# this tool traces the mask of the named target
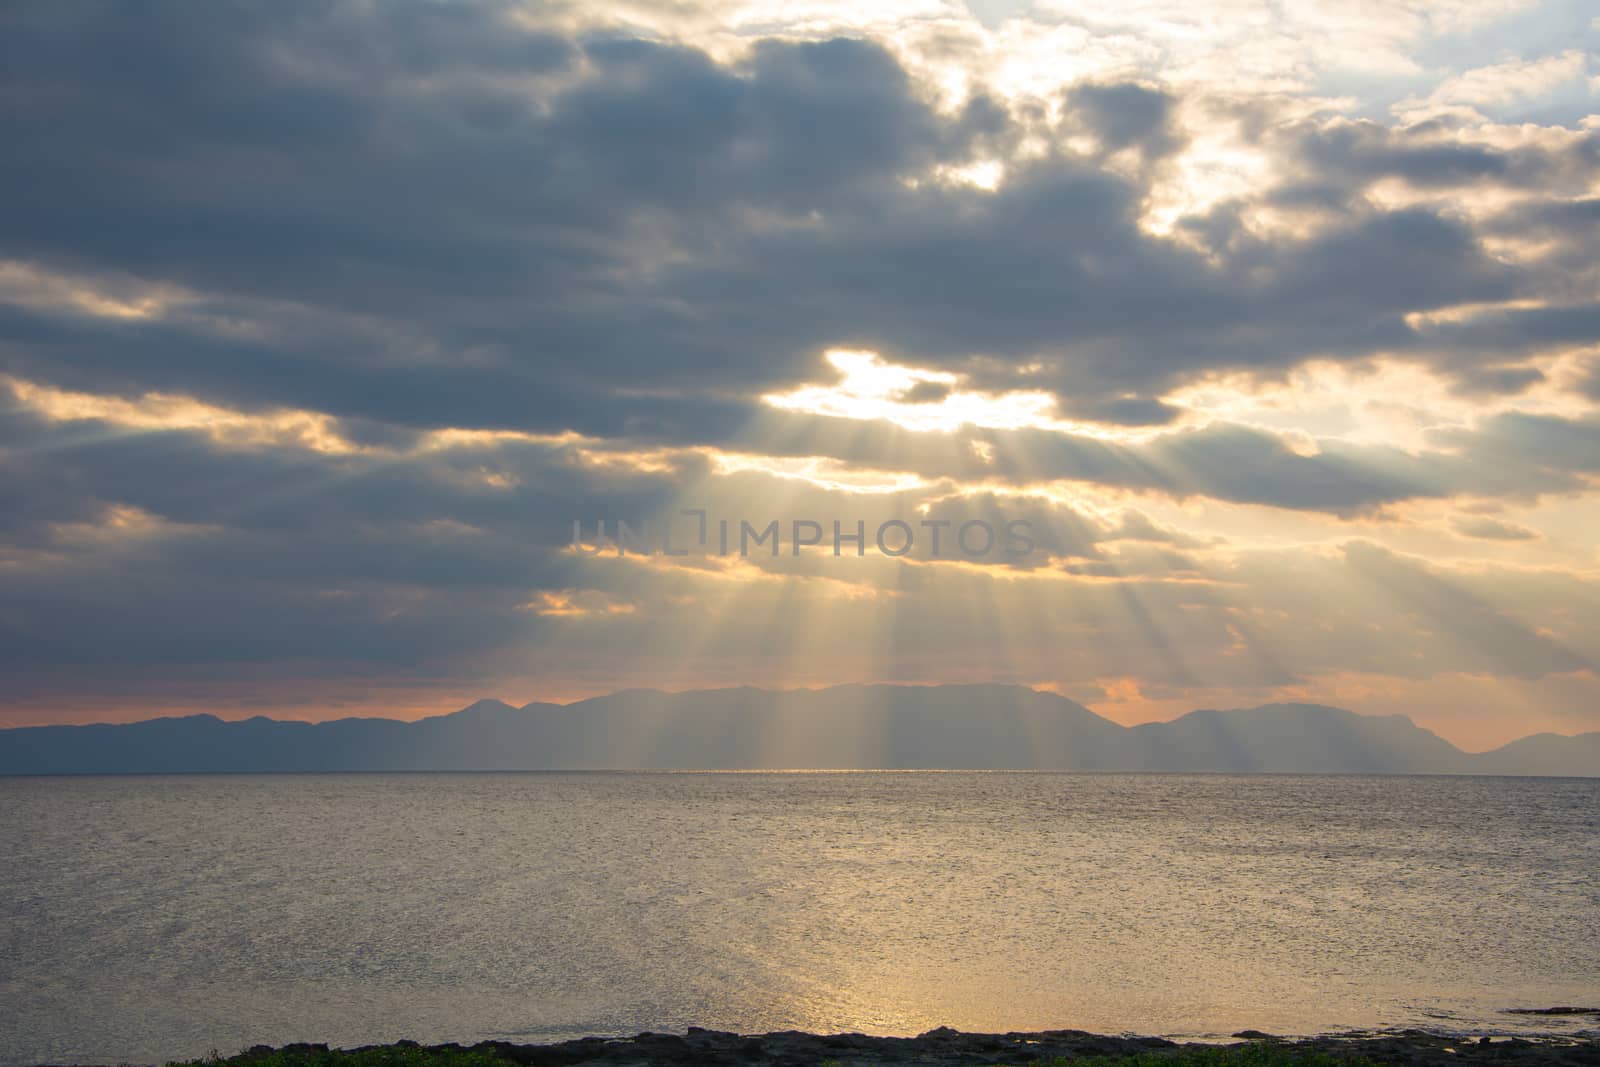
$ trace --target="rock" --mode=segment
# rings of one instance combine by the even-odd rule
[[[519,1067],[814,1067],[831,1060],[848,1067],[1016,1067],[1063,1058],[1069,1061],[1095,1056],[1124,1057],[1216,1047],[1178,1043],[1159,1037],[1107,1036],[1072,1030],[980,1035],[941,1026],[917,1037],[885,1037],[856,1034],[821,1035],[794,1031],[749,1036],[694,1027],[683,1036],[647,1032],[630,1038],[588,1038],[546,1045],[521,1045],[500,1041],[485,1041],[471,1047]],[[1232,1035],[1242,1042],[1271,1041],[1294,1054],[1322,1054],[1338,1060],[1361,1056],[1380,1064],[1427,1067],[1600,1067],[1600,1037],[1585,1035],[1501,1039],[1446,1037],[1419,1030],[1300,1038],[1277,1037],[1254,1029]],[[405,1041],[395,1047],[460,1050],[460,1045],[421,1046]],[[282,1051],[326,1051],[326,1045],[296,1045]],[[259,1045],[246,1058],[263,1054]],[[1238,1043],[1232,1048],[1260,1048]]]
[[[917,1040],[937,1040],[944,1041],[960,1039],[964,1036],[958,1031],[948,1027],[941,1026],[920,1034]]]

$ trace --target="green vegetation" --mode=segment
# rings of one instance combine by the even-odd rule
[[[204,1059],[170,1064],[166,1067],[508,1067],[510,1061],[486,1052],[457,1047],[425,1047],[408,1044],[401,1044],[351,1050],[333,1049],[311,1045],[294,1045],[268,1051],[247,1051],[231,1057],[222,1057],[216,1051]]]
[[[1068,1059],[1064,1057],[1036,1061],[1031,1067],[1381,1067],[1380,1063],[1366,1056],[1342,1056],[1322,1051],[1269,1042],[1253,1042],[1249,1045],[1208,1048],[1187,1048],[1179,1050],[1159,1050],[1127,1055],[1098,1056]]]
[[[166,1067],[511,1067],[512,1061],[496,1055],[492,1049],[402,1044],[351,1050],[328,1049],[321,1046],[299,1045],[271,1050],[255,1050],[224,1058],[215,1053],[205,1059],[171,1064]],[[1136,1054],[1036,1060],[1026,1067],[1383,1067],[1380,1063],[1366,1056],[1348,1056],[1272,1042],[1256,1042],[1241,1046],[1148,1051]],[[837,1060],[824,1060],[819,1067],[856,1067]]]

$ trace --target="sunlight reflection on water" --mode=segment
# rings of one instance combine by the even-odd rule
[[[1500,1009],[1600,1000],[1600,781],[1595,780],[917,773],[394,775],[0,779],[0,912],[5,932],[0,943],[0,1063],[156,1061],[263,1042],[556,1038],[689,1027],[914,1033],[942,1024],[972,1030],[1065,1028],[1194,1035],[1412,1025],[1476,1032],[1594,1026],[1594,1021],[1517,1017]]]

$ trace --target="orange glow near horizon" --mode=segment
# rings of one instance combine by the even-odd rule
[[[1151,697],[1134,678],[1107,678],[1085,687],[1040,681],[1026,687],[1075,699],[1095,713],[1122,726],[1171,721],[1196,710],[1244,708],[1273,703],[1324,704],[1371,716],[1403,715],[1467,752],[1487,751],[1535,733],[1578,734],[1592,729],[1592,725],[1541,705],[1567,686],[1582,684],[1572,678],[1522,687],[1497,685],[1483,676],[1462,675],[1396,685],[1393,679],[1351,675],[1275,691],[1259,689],[1168,692]],[[496,699],[517,708],[531,703],[570,704],[610,694],[624,688],[653,688],[671,692],[740,687],[818,690],[837,685],[919,685],[991,683],[992,675],[924,680],[886,680],[870,674],[842,680],[820,677],[794,680],[785,685],[765,685],[760,672],[732,670],[701,685],[655,684],[645,677],[622,679],[619,685],[580,680],[557,687],[524,678],[424,689],[386,686],[380,681],[329,686],[325,698],[297,683],[281,687],[292,690],[275,699],[270,684],[253,686],[246,705],[226,685],[159,702],[130,699],[74,699],[64,694],[45,701],[25,701],[6,709],[0,727],[137,722],[145,719],[210,714],[231,722],[255,717],[312,722],[352,718],[380,718],[412,721],[449,714],[483,699]],[[1456,702],[1470,694],[1483,695],[1486,690],[1495,696],[1464,716]]]

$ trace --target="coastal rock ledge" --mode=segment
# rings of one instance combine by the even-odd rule
[[[1327,1059],[1363,1061],[1381,1065],[1540,1064],[1600,1067],[1600,1035],[1521,1037],[1449,1037],[1418,1030],[1281,1039],[1254,1031],[1242,1031],[1233,1045],[1181,1044],[1158,1037],[1110,1036],[1067,1030],[997,1034],[966,1033],[942,1027],[915,1037],[882,1037],[857,1034],[823,1035],[794,1031],[744,1035],[691,1027],[685,1035],[646,1033],[627,1038],[593,1037],[542,1045],[487,1041],[472,1045],[423,1046],[411,1041],[348,1051],[356,1053],[388,1048],[444,1056],[472,1052],[524,1067],[876,1067],[880,1065],[1002,1065],[1022,1067],[1044,1061],[1136,1056],[1152,1065],[1171,1056],[1179,1064],[1226,1049],[1240,1052],[1239,1062],[1326,1063]],[[279,1050],[260,1045],[226,1062],[247,1067],[251,1060],[298,1061],[305,1054],[326,1053],[326,1045],[291,1045]]]

